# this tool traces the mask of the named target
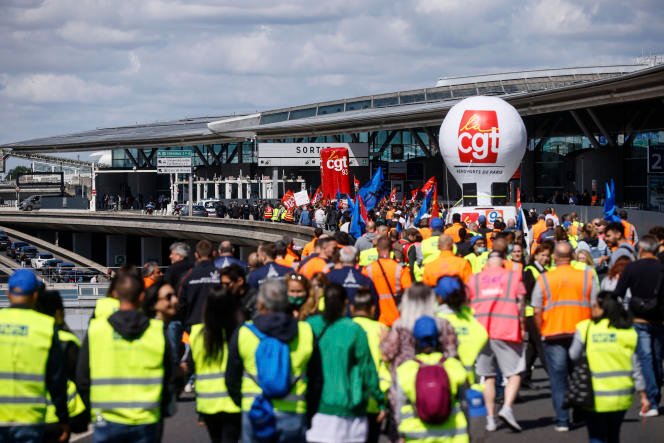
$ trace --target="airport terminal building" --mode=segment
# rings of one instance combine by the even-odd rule
[[[447,111],[463,98],[478,95],[499,96],[515,107],[524,120],[528,136],[527,153],[510,183],[513,189],[520,185],[523,200],[544,202],[562,193],[603,192],[604,183],[612,178],[616,181],[617,199],[621,206],[664,212],[664,67],[663,60],[651,58],[635,64],[542,70],[439,79],[434,87],[308,104],[244,115],[206,117],[151,124],[109,128],[18,142],[2,146],[2,150],[22,155],[93,151],[110,151],[111,155],[96,171],[96,193],[142,194],[146,197],[172,193],[174,183],[185,182],[184,177],[173,174],[158,174],[157,157],[165,151],[191,151],[198,185],[193,188],[194,200],[213,197],[230,198],[265,198],[267,189],[275,199],[286,189],[315,189],[319,183],[318,149],[329,146],[347,146],[351,154],[351,173],[364,182],[372,170],[381,165],[392,185],[404,192],[419,186],[430,176],[437,175],[444,200],[457,201],[462,191],[447,172],[438,147],[438,131]],[[230,183],[220,191],[215,181]],[[186,194],[179,193],[179,200],[186,200]]]

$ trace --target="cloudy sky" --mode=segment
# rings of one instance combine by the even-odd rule
[[[664,11],[659,0],[531,0],[325,0],[240,0],[228,1],[198,0],[0,0],[0,143],[103,127],[199,116],[250,112],[332,99],[434,85],[437,77],[524,69],[632,62],[637,55],[664,52]]]

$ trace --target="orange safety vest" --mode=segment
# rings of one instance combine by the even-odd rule
[[[311,254],[313,252],[315,243],[317,239],[318,238],[314,238],[303,247],[301,255],[303,259],[304,258]]]
[[[422,239],[425,240],[431,237],[432,235],[432,231],[430,228],[426,227],[421,227],[423,228],[419,228],[420,234],[422,235]]]
[[[636,235],[636,231],[634,225],[625,220],[621,220],[621,222],[624,228],[624,235],[626,240],[633,246],[635,245]]]
[[[271,206],[267,206],[265,209],[264,214],[264,219],[269,220],[267,219],[271,220],[273,215],[273,209]]]
[[[444,230],[444,234],[447,235],[451,236],[454,242],[456,243],[460,241],[459,232],[459,231],[463,226],[459,223],[454,223],[453,225]]]
[[[458,276],[465,284],[472,273],[472,266],[465,258],[457,257],[450,251],[441,251],[437,259],[424,265],[423,278],[422,282],[427,285],[433,287],[437,285],[439,279],[444,276]]]
[[[314,275],[320,272],[328,273],[330,269],[330,266],[327,261],[320,257],[315,257],[307,261],[304,265],[299,268],[298,272],[305,277],[310,280]]]
[[[287,210],[285,214],[284,215],[283,220],[288,223],[293,223],[294,221],[294,215],[292,210]]]
[[[372,280],[379,296],[379,304],[380,314],[378,321],[390,327],[400,316],[395,299],[395,297],[410,286],[412,282],[410,272],[403,272],[403,267],[394,260],[390,259],[380,258],[364,268],[363,273]]]
[[[563,335],[574,335],[578,322],[591,318],[591,293],[594,278],[590,269],[578,270],[568,265],[562,265],[539,275],[537,282],[543,294],[541,335],[545,338]]]
[[[520,304],[519,295],[523,295],[524,291],[520,273],[499,268],[493,268],[474,275],[469,282],[470,301],[475,317],[486,329],[491,339],[515,342],[522,342],[520,318]]]

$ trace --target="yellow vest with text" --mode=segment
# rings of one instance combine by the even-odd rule
[[[428,424],[419,419],[414,408],[416,393],[415,389],[417,373],[419,369],[418,363],[413,360],[406,361],[397,368],[397,387],[407,400],[397,411],[398,423],[398,432],[406,442],[447,443],[469,443],[468,424],[458,400],[458,388],[466,382],[466,372],[459,360],[451,358],[444,361],[443,365],[449,377],[451,391],[450,396],[453,402],[451,415],[445,422],[439,425]],[[426,364],[437,364],[443,355],[438,352],[430,354],[417,354],[417,358]]]
[[[450,322],[455,331],[458,342],[457,352],[467,374],[470,385],[475,382],[474,365],[479,354],[488,340],[488,333],[482,324],[474,318],[471,307],[463,307],[459,312],[449,313],[439,313],[438,316],[445,319]]]
[[[391,375],[387,363],[383,360],[382,353],[380,349],[380,344],[381,338],[388,329],[384,324],[372,319],[364,317],[354,317],[353,320],[366,332],[370,351],[376,368],[379,379],[380,390],[386,393],[389,389],[391,384]],[[378,413],[380,410],[377,403],[372,396],[368,401],[367,413]]]
[[[637,341],[637,333],[633,328],[623,329],[614,328],[609,325],[608,319],[603,319],[596,323],[591,320],[584,320],[577,325],[577,332],[584,341],[588,330],[588,342],[586,346],[587,357],[591,373],[595,404],[594,412],[610,412],[626,410],[630,408],[632,404],[634,390],[632,356],[635,352]]]
[[[32,425],[44,423],[46,411],[47,393],[45,378],[49,352],[52,344],[54,331],[54,319],[31,309],[11,308],[0,309],[0,426],[25,425]]]
[[[221,358],[209,359],[207,355],[204,344],[204,324],[197,324],[192,326],[190,337],[190,343],[192,355],[195,365],[196,383],[196,408],[199,413],[208,414],[215,414],[220,412],[231,413],[241,413],[240,409],[232,400],[228,394],[225,381],[225,373],[227,365],[228,355],[228,349],[225,341],[222,350],[222,354]]]
[[[84,412],[86,408],[79,394],[78,393],[76,385],[73,380],[67,380],[67,404],[70,419]],[[61,343],[72,342],[80,349],[81,343],[77,336],[70,332],[62,330],[58,330],[58,336]],[[55,407],[50,400],[50,396],[48,396],[48,403],[45,422],[48,423],[56,423],[59,421],[57,416]]]
[[[99,319],[106,319],[118,310],[120,305],[119,299],[112,297],[105,297],[97,300],[95,307],[94,314],[94,318]]]
[[[90,323],[88,333],[90,377],[91,382],[90,399],[93,417],[102,417],[105,421],[126,425],[139,425],[156,423],[162,418],[160,409],[164,374],[164,355],[165,349],[164,324],[159,320],[150,320],[149,326],[139,338],[130,341],[126,340],[117,333],[106,319],[93,319]]]
[[[298,325],[298,335],[289,344],[292,373],[295,382],[290,393],[284,398],[271,400],[275,411],[302,414],[306,413],[306,405],[305,396],[307,388],[306,375],[307,366],[313,352],[314,338],[313,331],[308,323],[301,321]],[[238,350],[243,363],[245,373],[242,380],[242,411],[249,411],[255,397],[263,392],[256,382],[257,372],[255,353],[260,342],[257,336],[246,326],[241,326],[238,332]]]

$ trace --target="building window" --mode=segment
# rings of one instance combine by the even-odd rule
[[[316,108],[305,108],[307,109],[302,109],[294,110],[290,112],[289,120],[301,119],[302,118],[312,117],[316,115]]]
[[[319,106],[318,109],[318,115],[322,115],[336,113],[345,111],[344,110],[344,106],[343,102],[338,104],[329,105],[323,106]]]
[[[351,102],[346,103],[345,110],[348,111],[358,110],[371,108],[371,100],[365,100],[361,101]]]
[[[260,123],[261,125],[266,124],[275,123],[285,121],[288,119],[288,112],[278,112],[280,113],[268,114],[262,114]]]

